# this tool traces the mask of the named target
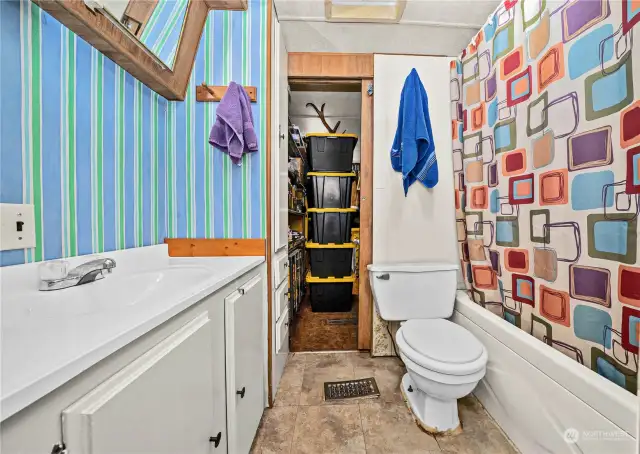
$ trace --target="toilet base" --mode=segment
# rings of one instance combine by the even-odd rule
[[[462,429],[458,415],[457,399],[444,401],[430,396],[418,389],[408,373],[403,376],[401,384],[401,389],[404,400],[411,411],[415,421],[421,429],[430,434],[449,435],[454,435],[460,433]]]

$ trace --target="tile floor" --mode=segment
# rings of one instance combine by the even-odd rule
[[[415,423],[403,400],[399,387],[401,378],[406,371],[398,358],[371,358],[368,353],[341,352],[337,353],[291,353],[274,402],[274,408],[266,409],[252,450],[254,454],[287,453],[304,454],[345,453],[391,454],[440,453],[480,454],[514,454],[518,452],[476,399],[470,396],[459,401],[459,411],[463,426],[462,434],[455,436],[442,436],[434,437],[421,431]],[[348,400],[328,403],[323,400],[323,382],[369,377],[375,377],[381,394],[379,399]]]

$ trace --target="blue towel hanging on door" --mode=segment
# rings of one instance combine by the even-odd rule
[[[402,90],[398,115],[398,124],[391,152],[391,161],[393,169],[398,172],[402,172],[404,192],[406,197],[409,188],[415,181],[419,181],[428,188],[434,187],[438,182],[438,170],[428,106],[428,96],[415,68],[407,76]]]

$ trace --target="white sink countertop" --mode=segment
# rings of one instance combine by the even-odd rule
[[[34,263],[0,268],[1,324],[1,387],[0,420],[4,420],[70,380],[108,356],[265,261],[264,257],[219,257],[173,258],[168,256],[167,245],[158,245],[77,257],[67,259],[73,267],[97,257],[108,257],[116,260],[116,268],[104,279],[80,286],[54,291],[38,291],[38,263]]]

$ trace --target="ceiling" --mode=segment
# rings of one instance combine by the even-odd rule
[[[274,0],[278,17],[281,23],[288,52],[347,52],[421,54],[457,56],[484,24],[487,18],[502,1],[496,0],[407,0],[403,16],[398,23],[344,22],[327,22],[325,18],[325,0]]]

